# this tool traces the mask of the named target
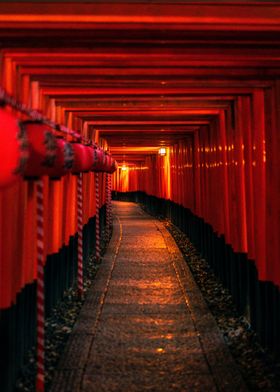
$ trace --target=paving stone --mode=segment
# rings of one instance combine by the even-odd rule
[[[60,370],[65,369],[70,370],[74,370],[83,369],[86,365],[92,341],[91,338],[87,338],[82,334],[76,333],[74,332],[70,337],[65,351],[59,363],[58,368]]]
[[[114,203],[114,209],[120,219],[114,223],[115,230],[108,249],[90,292],[86,300],[65,351],[54,381],[52,392],[78,391],[83,392],[139,392],[147,391],[162,392],[176,391],[196,392],[217,392],[246,391],[244,383],[226,346],[214,320],[184,260],[173,239],[161,223],[141,211],[139,207],[132,203]],[[119,221],[122,226],[122,240],[119,244],[120,232]]]
[[[146,236],[153,235],[155,229],[154,226],[155,225],[147,226],[148,225],[142,226],[137,225],[139,226],[132,225],[134,226],[130,226],[126,225],[128,226],[123,230],[123,234],[126,238],[127,239],[134,238],[138,238],[141,236]]]
[[[135,296],[135,300],[142,296],[147,297],[155,303],[157,303],[157,298],[161,297],[169,302],[169,298],[175,298],[179,297],[182,298],[183,294],[179,287],[174,287],[173,282],[166,287],[162,287],[158,285],[152,286],[152,280],[147,285],[146,281],[135,281],[139,284],[135,285],[121,285],[115,284],[110,284],[109,292],[106,298],[107,301],[109,297],[114,295],[118,298],[127,296],[131,297]],[[117,280],[118,283],[121,280]]]
[[[124,316],[134,314],[163,314],[161,313],[170,314],[177,314],[187,312],[186,306],[182,303],[176,304],[139,304],[135,303],[127,304],[115,304],[105,303],[103,309],[103,313],[108,314],[121,314]]]
[[[81,390],[81,386],[83,375],[83,371],[81,370],[58,370],[55,374],[50,392],[80,392]]]
[[[155,333],[155,331],[161,334],[167,334],[178,335],[187,333],[191,336],[197,336],[191,317],[188,313],[170,314],[172,315],[164,314],[159,315],[157,314],[152,314],[130,315],[124,318],[120,316],[115,316],[103,313],[101,316],[99,328],[103,328],[102,325],[106,325],[106,330],[112,326],[116,331],[116,325],[119,325],[119,328],[123,329],[135,335],[136,329],[141,336],[144,333]]]
[[[85,334],[92,335],[95,333],[97,320],[97,314],[95,313],[89,313],[88,310],[82,309],[81,313],[80,313],[78,321],[76,323],[73,328],[73,333],[80,334]]]
[[[128,280],[123,278],[115,278],[114,276],[114,280],[111,280],[110,285],[111,288],[117,287],[122,289],[123,291],[130,290],[132,287],[138,289],[136,288],[143,289],[172,289],[174,286],[174,282],[175,278],[171,279],[171,277],[167,277],[167,279],[150,280],[146,279],[146,280],[142,279],[138,280],[136,279],[132,279]]]
[[[129,266],[117,266],[119,267],[115,269],[113,273],[114,279],[124,278],[125,279],[138,279],[144,280],[149,279],[147,280],[164,279],[168,279],[170,276],[170,270],[169,266],[164,267],[157,264],[151,264],[150,268],[146,268]]]
[[[140,374],[134,372],[118,378],[113,375],[106,375],[106,376],[98,374],[94,376],[92,375],[85,375],[83,381],[83,391],[88,392],[96,391],[105,392],[143,392],[145,391],[154,392],[216,392],[217,390],[211,376],[205,375],[187,375],[177,374],[163,375],[159,374],[160,378],[156,377],[152,374],[148,378],[145,374],[145,379],[140,372]],[[129,390],[125,389],[129,384]]]
[[[210,374],[209,368],[203,355],[204,354],[187,352],[183,355],[161,351],[159,352],[150,350],[148,351],[143,350],[137,351],[132,349],[127,351],[119,346],[118,349],[119,355],[113,356],[108,350],[101,353],[95,350],[90,357],[84,374],[94,374],[98,368],[100,374],[114,374],[116,378],[121,376],[123,374],[135,373],[142,374],[142,379],[153,376],[158,378],[164,376],[167,378],[171,373],[184,374],[184,375],[191,374]],[[160,346],[158,349],[163,350]]]
[[[95,288],[95,289],[90,291],[83,306],[82,310],[90,312],[92,310],[96,309],[96,308],[100,303],[100,301],[103,295],[104,285],[102,291],[98,289],[99,287],[100,286],[96,287]]]
[[[170,256],[166,250],[167,249],[160,249],[162,248],[155,249],[151,249],[150,248],[148,252],[143,252],[143,249],[133,249],[133,253],[131,250],[127,250],[124,244],[120,249],[119,253],[118,255],[120,259],[125,259],[129,261],[142,262],[153,261],[170,260]]]
[[[115,335],[111,333],[100,333],[96,335],[96,339],[92,347],[92,351],[93,355],[90,358],[90,363],[92,363],[94,358],[98,355],[98,348],[100,348],[100,342],[104,341],[104,350],[102,350],[101,355],[104,356],[106,352],[106,347],[110,346],[109,357],[113,358],[111,350],[114,348],[121,347],[124,351],[122,358],[118,356],[119,360],[125,360],[130,362],[132,357],[134,361],[137,355],[139,360],[144,360],[140,363],[147,363],[145,357],[149,354],[151,358],[150,361],[152,364],[152,359],[156,360],[155,356],[161,355],[166,361],[166,367],[170,366],[170,370],[174,364],[174,359],[184,361],[191,356],[193,356],[200,360],[207,367],[204,355],[197,336],[189,336],[186,333],[185,337],[179,337],[175,338],[172,334],[167,335],[149,334],[144,334],[140,337],[136,338],[124,331],[123,331],[118,334],[118,340],[116,341]],[[174,357],[172,365],[167,363],[171,360],[172,355]],[[196,370],[202,371],[202,368]]]
[[[173,273],[172,265],[170,262],[152,261],[141,263],[133,260],[129,261],[126,261],[119,256],[118,263],[114,269],[113,274],[114,279],[116,274],[122,272],[120,273],[125,273],[125,271],[131,272],[135,274],[144,274],[145,278],[149,278],[149,274],[147,277],[148,272],[154,273],[158,273],[160,276],[164,274],[168,276]]]
[[[132,222],[138,222],[134,225],[138,224],[140,218],[143,221],[148,220],[146,221],[150,221],[152,219],[148,216],[132,215],[130,216],[128,215],[130,214],[126,215],[130,217],[129,218],[129,221]],[[125,225],[127,220],[128,219],[124,216],[120,216],[120,219],[121,223]]]
[[[143,304],[181,304],[183,299],[183,295],[180,289],[175,290],[171,288],[169,289],[161,289],[157,288],[153,289],[143,288],[141,286],[135,287],[130,287],[130,289],[123,290],[123,288],[115,287],[111,286],[108,294],[106,298],[106,304],[132,304],[134,303],[142,305]]]

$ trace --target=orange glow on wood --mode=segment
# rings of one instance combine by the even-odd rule
[[[114,182],[125,190],[142,190],[160,197],[169,198],[189,208],[213,226],[237,251],[247,252],[256,262],[262,279],[269,277],[280,284],[279,268],[273,260],[268,267],[264,259],[279,260],[279,242],[276,233],[271,233],[272,242],[266,249],[262,243],[263,230],[279,226],[278,218],[279,190],[275,184],[279,182],[279,144],[278,131],[280,122],[277,109],[280,101],[279,75],[280,59],[278,47],[280,24],[280,5],[275,2],[223,4],[213,3],[110,3],[105,1],[96,4],[84,3],[54,4],[30,2],[17,4],[8,2],[0,3],[0,23],[3,51],[1,74],[3,86],[22,101],[39,108],[54,121],[76,128],[89,138],[109,148],[121,165],[124,157],[129,170],[116,173]],[[49,234],[48,252],[57,251],[75,232],[75,207],[71,199],[75,193],[76,182],[67,175],[58,185],[46,184],[49,216],[46,228]],[[18,237],[21,248],[32,239],[32,215],[34,208],[32,185],[18,185],[16,190],[1,195],[1,218],[7,231],[14,227],[12,222],[19,220],[24,228],[24,241]],[[89,199],[84,212],[84,223],[95,214],[93,173],[84,175],[84,192]],[[32,245],[21,254],[28,271],[33,270],[32,257],[34,253]],[[161,145],[167,148],[166,157],[158,157],[157,151]],[[11,249],[2,257],[17,260]],[[15,209],[2,207],[11,199]],[[58,219],[57,228],[52,227],[54,218]],[[25,218],[20,215],[23,205]],[[8,291],[14,296],[11,286]]]

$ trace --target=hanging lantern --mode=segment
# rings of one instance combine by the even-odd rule
[[[106,154],[106,159],[104,171],[107,173],[108,173],[110,169],[112,164],[112,160],[111,156],[107,153]]]
[[[105,159],[104,164],[100,171],[107,173],[110,173],[112,169],[113,165],[113,158],[107,153],[109,152],[105,152]]]
[[[110,159],[111,157],[110,161],[108,173],[113,174],[117,169],[117,163],[114,158],[110,155]]]
[[[112,156],[110,154],[108,157],[108,167],[106,171],[110,174],[114,173],[116,171],[117,167],[116,162]]]
[[[100,172],[104,170],[104,168],[106,160],[105,152],[100,147],[96,146],[94,146],[94,162],[92,167],[92,171],[96,172]]]
[[[44,175],[48,175],[49,171],[54,165],[56,157],[57,151],[57,141],[53,131],[50,127],[40,122],[26,121],[22,122],[22,126],[26,134],[28,140],[29,148],[29,155],[24,171],[24,177],[27,179],[31,179],[38,178]]]
[[[28,145],[24,130],[23,130],[14,116],[4,109],[0,107],[0,144],[1,158],[0,181],[0,189],[10,185],[17,180],[24,169],[28,155]]]
[[[99,149],[94,143],[93,148],[93,164],[91,170],[94,171],[96,170],[94,169],[98,166],[99,156]]]
[[[90,166],[89,170],[86,171],[91,171],[94,164],[94,149],[92,145],[85,145],[86,149],[85,154],[86,152],[87,160],[88,164],[86,165],[90,165]]]
[[[166,148],[165,147],[161,147],[160,149],[159,147],[158,154],[161,156],[165,156],[166,154]]]
[[[81,172],[86,172],[90,171],[92,167],[94,162],[94,158],[93,151],[92,147],[75,142],[71,143],[71,144],[73,151],[73,165],[71,169],[72,174],[77,174]]]
[[[99,171],[102,172],[107,172],[107,171],[109,167],[109,156],[106,151],[105,153],[104,151],[104,158],[102,164],[102,166],[101,166]]]
[[[55,159],[54,161],[54,165],[50,168],[49,168],[47,173],[52,180],[56,180],[65,175],[70,171],[73,165],[73,159],[74,157],[72,145],[64,140],[62,137],[56,137],[57,147]]]

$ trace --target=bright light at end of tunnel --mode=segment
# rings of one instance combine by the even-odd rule
[[[126,165],[124,163],[121,168],[122,171],[127,171],[128,169]]]
[[[160,156],[165,156],[166,154],[166,148],[162,147],[161,147],[158,152]]]

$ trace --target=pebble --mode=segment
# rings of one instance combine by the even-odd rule
[[[214,316],[228,346],[247,384],[248,390],[253,392],[257,391],[274,392],[280,391],[280,363],[264,348],[260,344],[257,336],[246,319],[238,313],[232,297],[227,289],[225,289],[215,276],[206,260],[201,257],[185,234],[181,232],[178,228],[168,221],[164,221],[167,228],[172,235],[180,249],[207,303],[209,308]]]
[[[224,288],[215,276],[206,260],[201,257],[184,233],[168,221],[163,221],[179,246],[210,309],[214,316],[228,346],[246,382],[249,391],[280,392],[280,365],[260,344],[256,335],[245,318],[238,314],[231,296],[228,290]],[[45,323],[46,331],[46,392],[48,391],[52,380],[53,374],[70,333],[77,318],[83,302],[76,297],[76,291],[72,289],[65,293],[65,299],[58,307],[53,310],[52,317]],[[29,359],[16,386],[15,392],[35,392],[36,362],[35,347],[28,354]],[[84,284],[86,292],[89,288],[100,264],[91,256],[88,261],[86,278]],[[105,250],[105,243],[103,243],[103,255]]]
[[[52,381],[53,375],[65,346],[79,313],[84,300],[79,299],[76,294],[76,287],[64,292],[64,298],[58,306],[52,310],[52,315],[45,323],[45,391],[48,392]],[[34,346],[27,356],[29,358],[22,370],[22,372],[16,383],[15,392],[36,392],[35,384],[36,374],[36,350]],[[84,278],[84,288],[85,296],[92,283],[100,265],[101,261],[97,262],[94,255],[91,255],[88,260]],[[107,243],[104,241],[101,242],[101,256],[105,253]],[[105,232],[103,232],[101,237],[106,238]]]

